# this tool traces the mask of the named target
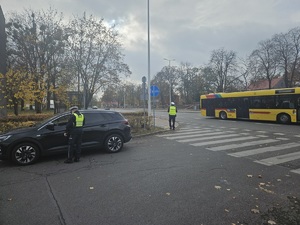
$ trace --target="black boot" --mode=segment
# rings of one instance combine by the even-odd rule
[[[72,163],[73,163],[73,160],[72,159],[68,159],[63,162],[65,163],[69,163],[67,164]]]

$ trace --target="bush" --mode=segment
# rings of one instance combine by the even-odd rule
[[[33,125],[38,122],[42,121],[54,115],[48,114],[23,114],[25,115],[13,116],[8,116],[8,117],[4,119],[0,119],[0,133],[3,133],[8,131],[8,130],[25,127],[29,127]],[[146,112],[145,117],[143,112],[132,112],[130,113],[122,113],[127,120],[128,120],[130,125],[132,129],[132,133],[139,133],[148,130],[148,132],[151,128],[151,124],[152,118],[148,116]]]
[[[9,116],[6,118],[0,118],[0,133],[4,133],[10,130],[18,128],[34,126],[33,125],[36,123],[44,120],[52,116],[53,115],[47,114],[27,114],[29,115],[10,116]]]

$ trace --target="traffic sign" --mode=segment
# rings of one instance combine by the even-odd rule
[[[160,91],[158,87],[154,85],[153,84],[150,88],[150,95],[153,97],[155,97],[159,95]]]

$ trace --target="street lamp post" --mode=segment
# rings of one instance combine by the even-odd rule
[[[150,81],[151,81],[150,78],[150,19],[149,4],[149,0],[147,0],[147,11],[148,27],[148,118],[151,114],[151,98]]]
[[[169,104],[171,104],[172,100],[172,90],[170,76],[170,70],[171,66],[170,68],[171,62],[171,61],[175,61],[175,59],[169,59],[165,58],[163,59],[169,62],[168,67],[168,71],[169,75],[168,73],[169,77]]]

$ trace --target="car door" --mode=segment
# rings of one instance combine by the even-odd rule
[[[70,117],[70,115],[64,115],[51,121],[40,129],[40,143],[42,143],[44,150],[46,153],[50,153],[60,151],[66,151],[68,146],[68,137],[63,136],[66,129],[66,125]]]
[[[104,140],[105,135],[109,128],[106,119],[101,112],[94,112],[92,113],[86,113],[84,114],[85,118],[85,122],[82,141],[82,148],[100,148]]]

